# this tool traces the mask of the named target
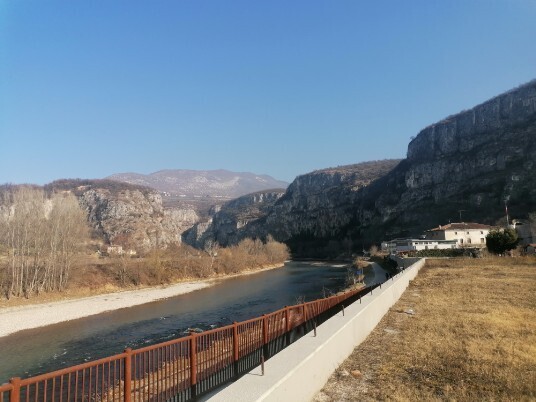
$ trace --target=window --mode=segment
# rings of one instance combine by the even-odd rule
[[[464,242],[464,240],[462,239],[460,239],[460,244],[463,244]]]
[[[467,240],[467,244],[468,242],[470,245],[471,241],[471,238],[468,238]]]
[[[457,235],[457,231],[455,231],[455,235]]]
[[[469,235],[471,233],[468,231],[465,233]]]
[[[485,243],[485,239],[483,238],[480,239],[481,244],[484,244]]]
[[[482,234],[483,234],[483,231],[479,232]]]

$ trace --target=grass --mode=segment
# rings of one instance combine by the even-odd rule
[[[460,401],[487,400],[515,401],[536,400],[536,260],[524,258],[428,260],[425,267],[372,333],[333,374],[321,392],[316,396],[315,401],[392,400],[404,401],[425,400],[456,400]],[[414,315],[407,313],[412,308]]]

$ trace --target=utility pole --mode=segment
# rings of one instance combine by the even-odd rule
[[[509,225],[509,219],[507,205],[507,200],[503,201],[505,202],[505,210],[506,214],[507,228]]]
[[[458,210],[459,214],[459,221],[461,224],[462,220],[462,212],[464,212],[467,210]]]

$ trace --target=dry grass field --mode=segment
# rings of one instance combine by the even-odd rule
[[[321,392],[315,397],[315,401],[347,401],[388,400],[411,401],[419,400],[494,401],[523,401],[536,400],[536,260],[523,258],[428,260],[425,267],[372,333],[333,374]]]

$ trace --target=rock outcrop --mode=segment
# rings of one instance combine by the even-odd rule
[[[268,234],[265,219],[275,204],[281,197],[285,193],[285,189],[275,189],[249,194],[230,201],[222,205],[210,220],[196,224],[193,228],[185,232],[182,239],[187,243],[196,247],[202,248],[208,240],[217,241],[220,245],[224,246],[236,244],[241,240],[245,238],[265,238]]]
[[[344,236],[345,227],[352,224],[356,215],[356,206],[359,202],[360,192],[376,180],[384,176],[399,164],[400,160],[382,160],[321,170],[297,177],[291,184],[284,195],[273,207],[266,219],[269,233],[281,240],[288,240],[297,236],[301,239],[339,238]]]
[[[343,252],[348,253],[392,237],[418,235],[425,229],[452,221],[467,220],[493,224],[504,217],[505,201],[513,217],[522,218],[536,209],[536,80],[489,100],[472,109],[449,117],[422,130],[409,144],[407,158],[401,161],[384,161],[380,169],[373,162],[319,171],[297,177],[281,198],[264,210],[264,215],[246,226],[248,235],[261,238],[271,234],[276,240],[288,242],[295,256],[333,257]],[[212,221],[210,226],[224,228],[224,239],[232,242],[246,232],[236,219],[228,219],[223,216]],[[221,238],[217,230],[211,230],[215,238]]]
[[[359,219],[365,234],[368,229],[381,228],[380,232],[396,234],[417,234],[423,229],[450,221],[469,220],[493,224],[505,215],[505,201],[514,216],[521,218],[536,209],[536,88],[536,80],[492,99],[469,110],[447,118],[422,130],[408,146],[407,159],[388,175],[364,191]]]
[[[146,251],[156,247],[164,247],[172,243],[181,243],[181,233],[193,226],[199,219],[194,209],[163,208],[161,195],[155,190],[139,186],[105,180],[61,180],[46,186],[49,191],[71,191],[76,195],[82,207],[87,211],[89,224],[98,236],[108,243],[116,243],[141,251]]]

